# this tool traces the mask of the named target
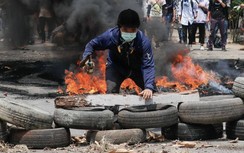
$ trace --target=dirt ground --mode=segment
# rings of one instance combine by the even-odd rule
[[[81,51],[74,46],[62,47],[58,47],[50,43],[40,44],[37,40],[36,44],[28,46],[29,50],[14,50],[8,49],[1,44],[0,45],[0,99],[5,98],[10,100],[35,106],[45,110],[51,113],[54,111],[54,98],[60,95],[57,92],[58,86],[63,85],[64,69],[69,69],[70,65],[74,64],[80,55]],[[104,143],[88,145],[83,143],[77,145],[71,145],[65,148],[49,149],[38,150],[28,149],[23,145],[7,148],[9,147],[0,145],[0,151],[12,153],[15,152],[32,152],[39,153],[43,152],[48,153],[78,153],[76,152],[85,153],[103,152],[120,153],[118,152],[129,153],[194,153],[198,152],[237,153],[243,152],[244,148],[244,141],[238,141],[234,142],[225,138],[208,141],[194,141],[195,145],[191,148],[187,148],[177,145],[176,141],[167,141],[152,143],[145,143],[129,146],[125,144],[117,145],[113,145]],[[193,46],[194,50],[189,53],[192,58],[196,60],[216,61],[221,60],[234,60],[239,59],[244,61],[244,52],[239,49],[244,47],[243,45],[229,43],[227,47],[228,51],[224,52],[217,49],[213,51],[200,51],[198,45]],[[72,136],[83,136],[85,132],[84,130],[76,130],[72,129],[71,132]],[[161,134],[159,130],[155,128],[155,133]]]

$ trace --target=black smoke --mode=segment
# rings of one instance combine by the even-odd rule
[[[28,42],[31,38],[33,33],[33,31],[32,27],[33,23],[31,23],[32,16],[36,11],[37,13],[39,1],[37,0],[7,0],[9,1],[5,1],[5,5],[1,7],[3,7],[4,13],[3,17],[4,21],[4,34],[7,44],[13,48],[19,47],[24,45],[28,43]]]
[[[88,0],[90,1],[84,0],[70,0],[68,1],[63,1],[56,3],[54,7],[56,15],[60,18],[64,19],[66,27],[69,32],[74,32],[79,33],[80,37],[80,43],[85,44],[91,39],[96,36],[100,34],[108,28],[116,26],[117,17],[119,13],[123,10],[128,8],[136,10],[141,16],[141,19],[143,16],[142,9],[136,0],[101,0]]]

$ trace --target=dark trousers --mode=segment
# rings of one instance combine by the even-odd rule
[[[42,41],[45,41],[46,39],[45,29],[45,25],[47,25],[48,29],[48,35],[47,37],[49,40],[53,29],[53,20],[52,18],[40,17],[39,18],[39,22],[40,34]]]
[[[225,33],[225,37],[227,43],[228,31],[228,23],[229,25],[228,20],[225,19],[224,23]],[[219,28],[220,27],[216,26],[215,31],[215,37],[218,32]]]
[[[171,13],[170,13],[166,15],[165,18],[166,28],[167,36],[167,40],[171,40],[172,33],[171,30],[171,26],[173,14]]]
[[[116,68],[112,66],[107,66],[106,69],[106,79],[107,89],[107,93],[119,93],[120,89],[120,87],[123,81],[128,78],[132,79],[136,84],[138,86],[142,89],[144,90],[144,83],[142,74],[139,70],[139,72],[131,72],[131,75],[130,73],[129,77],[123,74]]]
[[[193,25],[189,24],[186,26],[187,25],[182,25],[183,35],[183,40],[186,45],[187,43],[187,35],[188,37],[188,43],[191,44],[192,44],[193,40],[192,39],[192,26]]]
[[[192,38],[193,42],[196,42],[195,39],[197,28],[199,29],[199,42],[200,44],[204,44],[205,36],[205,23],[193,23],[192,32]]]
[[[210,30],[211,33],[209,37],[208,45],[210,45],[207,47],[211,48],[213,44],[214,39],[216,34],[216,30],[215,30],[218,25],[218,29],[220,30],[221,39],[222,47],[225,47],[226,43],[227,36],[226,33],[226,27],[225,23],[226,25],[225,19],[211,19],[211,23]]]

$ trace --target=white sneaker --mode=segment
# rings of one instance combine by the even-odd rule
[[[192,45],[189,45],[190,52],[191,51],[193,51],[194,50]]]
[[[204,46],[200,46],[200,50],[202,51],[205,50]]]

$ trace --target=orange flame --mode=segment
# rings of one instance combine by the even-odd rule
[[[103,94],[106,92],[105,73],[105,68],[106,66],[105,61],[103,55],[104,54],[98,53],[97,56],[98,65],[96,66],[98,69],[99,70],[95,69],[93,74],[89,74],[85,72],[84,71],[83,69],[79,68],[79,72],[77,73],[76,73],[66,70],[65,71],[66,76],[65,77],[65,83],[67,86],[65,91],[71,95],[84,94],[90,94],[99,93]]]
[[[209,80],[211,79],[215,80],[215,75],[211,73],[205,72],[202,68],[202,67],[197,64],[194,64],[191,57],[179,54],[176,57],[173,61],[171,68],[171,71],[174,78],[177,82],[168,82],[167,77],[160,77],[156,79],[156,85],[158,86],[167,87],[171,87],[173,86],[180,91],[191,90],[198,88],[200,85],[204,85],[208,84]]]
[[[96,93],[105,94],[106,92],[105,72],[106,66],[104,53],[102,52],[97,52],[96,62],[97,64],[95,67],[94,73],[92,74],[88,74],[81,69],[80,68],[78,73],[70,72],[72,71],[65,70],[65,84],[67,85],[66,89],[66,93],[69,93],[70,95],[85,94],[92,94]],[[134,89],[138,94],[139,92],[139,87],[137,87],[135,83],[130,79],[127,79],[122,83],[121,88],[124,89]]]
[[[175,81],[169,81],[166,76],[162,76],[156,77],[156,86],[167,87],[176,89],[178,91],[182,91],[195,89],[202,85],[207,84],[209,80],[215,78],[214,74],[206,72],[198,65],[193,63],[192,59],[188,56],[186,56],[179,54],[173,60],[171,68],[172,74]],[[97,56],[95,61],[98,61],[93,74],[88,74],[82,70],[77,73],[72,72],[65,69],[66,78],[65,76],[65,82],[67,86],[66,89],[66,93],[69,93],[70,95],[85,94],[92,94],[97,93],[104,94],[106,93],[105,70],[106,68],[104,52],[98,52]],[[127,79],[121,84],[121,89],[126,89],[135,90],[137,94],[140,92],[140,88],[135,84],[133,80]]]

